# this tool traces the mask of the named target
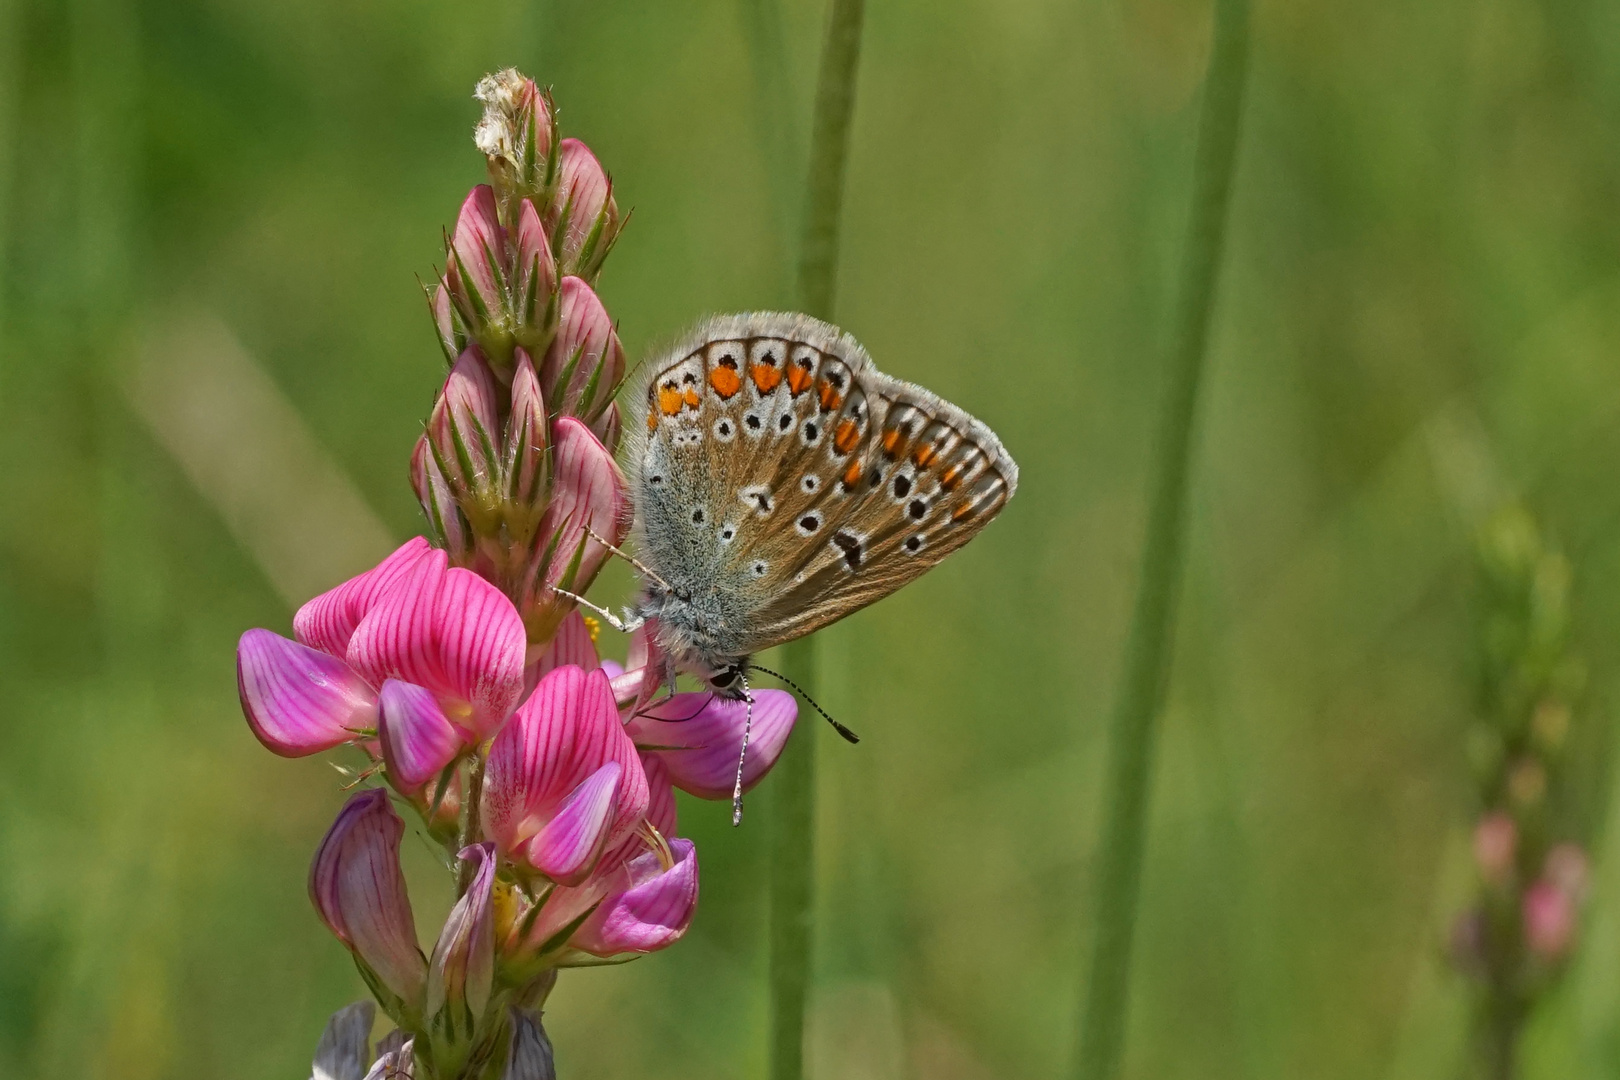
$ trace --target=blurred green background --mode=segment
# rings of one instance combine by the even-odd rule
[[[783,0],[784,64],[757,69],[754,0],[654,3],[245,0],[0,0],[0,1075],[42,1079],[303,1078],[320,1024],[362,986],[304,897],[307,860],[342,797],[325,763],[274,759],[253,741],[235,703],[231,651],[246,627],[287,628],[291,603],[352,573],[419,526],[405,461],[443,369],[418,286],[441,260],[440,233],[483,168],[470,143],[476,77],[514,63],[554,86],[565,133],[587,139],[636,213],[601,282],[632,357],[708,312],[788,304],[794,179],[801,171],[823,3]],[[1502,498],[1523,497],[1574,562],[1577,630],[1599,722],[1620,670],[1620,11],[1609,0],[1263,0],[1205,403],[1175,675],[1160,745],[1125,1070],[1130,1078],[1448,1078],[1462,1061],[1467,995],[1441,958],[1446,924],[1469,893],[1472,529]],[[855,119],[837,310],[886,370],[933,387],[994,425],[1024,469],[1019,496],[980,540],[909,589],[822,635],[824,704],[865,738],[858,748],[821,737],[820,930],[810,1052],[817,1080],[971,1080],[1057,1076],[1070,1046],[1087,935],[1104,735],[1139,551],[1163,322],[1183,220],[1194,104],[1210,38],[1208,0],[872,0]],[[766,784],[737,832],[723,804],[681,804],[704,867],[701,913],[683,944],[624,968],[565,974],[547,1015],[564,1078],[757,1078],[764,1067]],[[1580,957],[1528,1034],[1527,1076],[1620,1075],[1620,829],[1596,819],[1596,881]],[[433,926],[449,901],[419,874],[418,919]],[[1588,804],[1615,807],[1606,769],[1588,768]],[[617,569],[595,591],[616,601],[631,585]]]

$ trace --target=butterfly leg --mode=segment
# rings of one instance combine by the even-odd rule
[[[743,699],[746,703],[745,727],[736,770],[733,798],[733,826],[741,825],[742,815],[743,775],[747,751],[751,736],[754,700],[747,684],[746,675],[741,677],[743,693]]]
[[[569,591],[554,587],[554,592],[571,600],[597,614],[614,629],[621,633],[630,634],[640,629],[645,624],[645,618],[627,612],[624,618],[615,615],[609,611]]]

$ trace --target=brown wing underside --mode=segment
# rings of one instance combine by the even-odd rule
[[[881,374],[853,339],[804,316],[764,315],[717,320],[709,334],[654,374],[640,402],[649,461],[654,452],[686,474],[680,489],[704,494],[702,523],[715,531],[713,573],[720,586],[734,588],[747,597],[745,652],[757,651],[807,634],[897,590],[970,540],[997,514],[1016,488],[1017,468],[991,431],[966,413],[928,391]]]

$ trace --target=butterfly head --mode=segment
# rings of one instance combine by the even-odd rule
[[[747,657],[726,648],[725,635],[728,599],[720,590],[710,589],[696,593],[678,584],[648,582],[633,611],[636,616],[655,623],[658,647],[669,660],[671,679],[676,670],[702,680],[717,696],[740,701],[746,693],[742,676],[747,666]]]

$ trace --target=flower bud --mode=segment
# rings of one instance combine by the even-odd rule
[[[473,541],[469,525],[434,459],[434,450],[425,432],[419,439],[413,451],[410,468],[411,482],[428,523],[430,532],[457,564],[466,564],[472,557]]]
[[[519,348],[511,388],[511,407],[503,437],[501,486],[507,535],[514,546],[527,546],[550,499],[551,463],[548,420],[545,401],[537,375],[527,353]]]
[[[517,344],[526,349],[534,356],[543,356],[555,332],[558,314],[558,270],[548,237],[533,203],[523,199],[518,210],[518,220],[515,230],[514,272],[515,276],[511,310],[513,330]]]
[[[1483,818],[1476,826],[1473,838],[1474,855],[1482,877],[1487,882],[1494,885],[1503,885],[1512,877],[1519,830],[1513,820],[1506,812],[1495,811]]]
[[[557,164],[553,151],[556,146],[554,109],[548,95],[541,91],[534,82],[511,68],[484,77],[476,86],[474,96],[484,107],[483,115],[475,130],[474,141],[486,158],[491,181],[504,202],[543,197],[553,181]]]
[[[446,253],[446,268],[443,280],[455,318],[471,340],[483,346],[493,363],[504,369],[513,344],[508,299],[511,271],[506,232],[499,221],[494,194],[488,184],[475,186],[465,199]]]
[[[1564,842],[1553,847],[1546,857],[1544,865],[1544,876],[1578,904],[1585,899],[1589,878],[1589,862],[1581,848],[1574,843]]]
[[[496,868],[493,844],[483,843],[463,848],[458,857],[474,867],[473,879],[448,916],[429,963],[426,997],[425,1016],[439,1026],[448,1023],[452,1030],[468,1034],[481,1022],[492,992],[494,965],[493,920],[491,900]],[[440,1015],[447,1009],[453,1010],[448,1019]]]
[[[1550,880],[1539,879],[1524,894],[1522,912],[1525,941],[1532,952],[1544,960],[1553,961],[1560,959],[1566,954],[1573,941],[1575,926],[1575,914],[1573,899]]]
[[[547,224],[562,273],[576,275],[590,281],[594,280],[623,226],[612,192],[611,180],[594,155],[582,141],[570,138],[560,143],[557,187],[549,205]]]
[[[318,914],[335,936],[350,949],[363,976],[388,1012],[396,1019],[420,1006],[428,968],[417,945],[412,911],[397,855],[405,826],[390,806],[387,793],[381,788],[359,792],[344,806],[317,851],[310,870],[309,892]]]
[[[625,863],[616,890],[601,902],[570,939],[571,947],[600,958],[626,954],[643,954],[662,949],[683,936],[695,912],[698,893],[698,869],[694,843],[679,838],[669,841],[670,862],[666,862],[662,851],[648,851]]]
[[[499,404],[494,378],[478,347],[469,347],[458,359],[447,378],[430,415],[427,431],[433,462],[476,535],[491,532],[498,526],[501,438],[497,420]]]
[[[594,428],[610,407],[625,370],[625,354],[609,315],[594,291],[580,277],[565,277],[561,285],[559,327],[540,371],[540,382],[552,416],[575,416]]]

